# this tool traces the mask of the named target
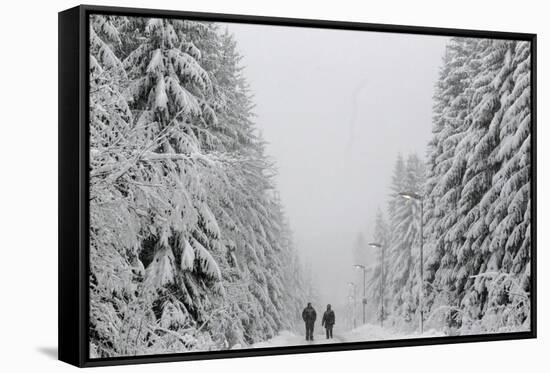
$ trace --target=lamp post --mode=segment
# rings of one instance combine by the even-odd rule
[[[358,264],[354,265],[354,267],[358,269],[362,269],[363,273],[363,297],[362,301],[363,317],[363,324],[367,323],[366,322],[366,273],[367,269],[364,265]]]
[[[420,329],[422,335],[423,333],[423,299],[424,285],[423,268],[424,264],[423,259],[423,197],[417,193],[411,192],[402,192],[398,194],[405,199],[411,199],[416,201],[420,203],[420,286],[420,294],[419,298],[420,308]]]
[[[381,249],[380,275],[380,324],[383,328],[384,310],[384,266],[385,262],[384,258],[385,252],[385,247],[378,243],[374,243],[372,242],[368,244],[371,247]]]
[[[357,300],[356,293],[356,284],[353,282],[348,282],[348,285],[352,287],[353,291],[353,310],[352,314],[353,320],[353,327],[356,328],[356,319],[355,315],[356,311],[356,298]]]

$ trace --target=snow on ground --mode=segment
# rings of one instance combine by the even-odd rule
[[[319,344],[334,343],[340,343],[343,342],[335,337],[331,340],[326,339],[325,335],[321,334],[315,334],[313,341],[305,341],[305,335],[298,335],[292,332],[288,331],[281,331],[278,335],[271,339],[267,341],[259,342],[250,347],[256,348],[273,347],[277,347],[299,345]]]
[[[300,345],[337,343],[385,340],[390,340],[416,338],[423,337],[435,337],[444,336],[444,332],[433,330],[424,331],[423,335],[411,333],[404,333],[388,328],[383,328],[378,325],[366,324],[355,329],[339,333],[334,329],[334,339],[327,340],[324,334],[319,333],[314,335],[314,342],[306,341],[304,335],[298,335],[289,331],[282,331],[275,337],[267,341],[257,343],[251,346],[253,348],[278,347]],[[324,328],[320,331],[324,332]]]
[[[406,339],[415,338],[435,337],[446,336],[442,331],[438,331],[434,329],[424,331],[424,334],[407,332],[406,333],[398,331],[394,329],[384,328],[379,325],[366,324],[342,334],[342,338],[347,342],[386,340]]]

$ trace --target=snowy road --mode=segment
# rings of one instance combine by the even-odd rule
[[[257,343],[251,346],[252,348],[275,347],[289,346],[300,345],[320,344],[337,343],[341,343],[345,341],[336,334],[333,339],[327,340],[324,334],[314,334],[314,341],[306,341],[304,335],[298,335],[292,332],[288,331],[282,331],[275,337],[267,341]]]
[[[254,348],[277,347],[316,344],[326,344],[365,341],[386,340],[405,339],[423,337],[433,337],[444,336],[444,333],[436,330],[429,330],[422,334],[401,333],[397,331],[375,325],[367,324],[352,330],[339,333],[335,331],[333,339],[327,340],[323,334],[319,333],[315,334],[314,341],[306,341],[303,335],[298,335],[289,331],[282,331],[275,337],[267,341],[257,343],[251,346]]]

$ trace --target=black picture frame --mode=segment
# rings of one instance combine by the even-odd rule
[[[237,15],[163,10],[82,5],[60,12],[58,20],[59,92],[58,102],[59,124],[59,233],[58,261],[59,265],[58,323],[59,360],[81,367],[227,358],[381,348],[536,338],[537,325],[536,218],[536,169],[537,165],[536,114],[536,34],[377,24],[350,22]],[[531,41],[531,94],[532,104],[531,145],[532,152],[531,187],[531,233],[532,237],[531,284],[531,330],[527,332],[392,340],[315,345],[185,353],[94,359],[89,359],[88,330],[88,311],[89,307],[88,270],[89,266],[88,247],[89,226],[88,123],[88,66],[89,34],[88,20],[90,14],[103,14],[181,18],[196,20],[313,28],[367,31],[397,33],[518,40]]]

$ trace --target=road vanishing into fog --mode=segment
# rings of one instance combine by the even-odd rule
[[[278,347],[304,345],[311,345],[355,342],[374,341],[387,340],[406,339],[424,337],[438,337],[446,335],[443,332],[435,330],[426,330],[423,334],[417,333],[406,334],[398,332],[392,329],[370,324],[365,324],[354,329],[346,331],[338,332],[335,326],[334,338],[327,340],[324,334],[324,329],[320,328],[317,330],[313,341],[305,341],[305,335],[297,335],[295,332],[285,331],[280,332],[277,336],[267,341],[257,343],[251,346],[253,348]]]

